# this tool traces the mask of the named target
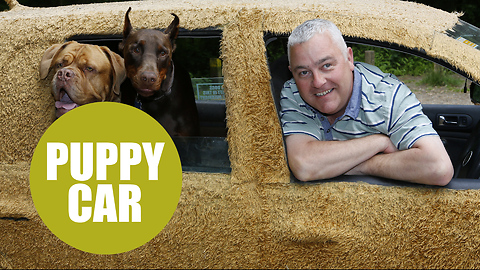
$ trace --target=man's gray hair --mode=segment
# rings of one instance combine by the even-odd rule
[[[288,58],[290,62],[290,48],[295,45],[306,42],[312,38],[315,34],[319,33],[323,33],[326,31],[331,35],[332,40],[338,47],[341,50],[347,60],[347,46],[344,40],[341,32],[335,24],[327,20],[321,19],[312,19],[305,22],[295,28],[292,32],[288,39]]]

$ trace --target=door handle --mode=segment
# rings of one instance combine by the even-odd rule
[[[462,129],[470,127],[473,123],[473,120],[471,116],[467,114],[439,114],[437,120],[438,126],[440,127],[451,128],[451,127],[458,128],[462,128]]]
[[[440,126],[451,125],[458,125],[458,117],[454,116],[452,116],[448,117],[448,118],[442,115],[440,115],[439,118],[439,124]]]

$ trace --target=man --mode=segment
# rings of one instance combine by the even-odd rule
[[[352,49],[346,46],[340,31],[332,22],[317,19],[305,22],[293,31],[288,42],[289,67],[294,77],[285,83],[281,97],[281,119],[286,145],[289,165],[294,175],[301,181],[305,181],[331,178],[342,174],[355,175],[371,175],[412,182],[442,186],[448,184],[453,175],[453,166],[440,139],[427,116],[423,114],[420,103],[407,87],[390,74],[385,74],[374,66],[354,62]]]

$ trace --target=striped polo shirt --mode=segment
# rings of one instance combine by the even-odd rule
[[[363,63],[355,63],[353,91],[344,114],[331,125],[325,116],[305,102],[301,97],[293,78],[285,82],[281,95],[281,122],[284,136],[295,134],[307,134],[321,141],[330,140],[346,140],[376,134],[383,134],[388,135],[393,143],[400,150],[410,149],[418,139],[425,136],[438,136],[429,119],[423,112],[421,104],[407,86],[391,74],[384,73],[374,66]]]

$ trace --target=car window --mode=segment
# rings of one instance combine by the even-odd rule
[[[347,45],[352,48],[354,55],[354,60],[360,62],[365,62],[376,66],[386,73],[392,73],[408,86],[417,97],[422,104],[443,104],[466,105],[473,105],[469,95],[465,89],[465,86],[469,87],[471,82],[461,75],[428,59],[426,59],[414,54],[410,54],[397,50],[362,44],[361,41],[349,42],[347,38]],[[281,89],[283,82],[291,78],[291,74],[288,70],[287,47],[288,36],[270,36],[267,34],[265,39],[266,41],[267,57],[272,77],[272,82],[273,94],[278,107],[278,101],[276,97]]]
[[[393,74],[401,81],[408,86],[422,104],[467,105],[472,105],[469,94],[465,92],[465,84],[469,85],[469,81],[463,76],[445,67],[419,56],[389,49],[357,44],[348,44],[353,48],[355,61],[370,63],[378,67],[384,72]]]
[[[408,86],[423,105],[423,110],[440,136],[448,153],[454,164],[461,164],[463,159],[462,152],[465,147],[465,134],[469,134],[479,121],[478,116],[478,106],[473,105],[469,93],[464,92],[465,87],[471,89],[472,82],[467,80],[464,75],[453,71],[455,69],[447,64],[437,60],[422,56],[424,52],[411,50],[390,44],[383,43],[373,46],[375,42],[359,39],[345,38],[348,46],[353,48],[354,60],[360,62],[365,62],[376,65],[385,72],[392,73]],[[287,45],[288,37],[268,34],[264,37],[268,64],[271,76],[272,95],[278,112],[280,112],[280,93],[285,81],[291,79],[292,75],[288,68]],[[291,183],[304,183],[297,179],[291,173]],[[351,178],[342,175],[341,180],[358,179],[358,176]],[[370,177],[365,180],[375,184],[375,178]]]
[[[200,137],[172,137],[178,151],[182,164],[183,171],[210,172],[227,173],[231,171],[226,138],[227,131],[225,117],[225,97],[223,88],[222,62],[220,58],[220,47],[221,31],[216,29],[208,29],[189,31],[182,28],[176,41],[176,48],[173,58],[175,65],[180,65],[189,72],[195,94],[200,123]],[[68,39],[97,45],[106,46],[118,53],[118,44],[122,39],[122,35],[93,35],[87,36],[76,36]]]
[[[225,96],[223,88],[222,62],[219,56],[220,47],[219,49],[220,37],[204,31],[204,35],[200,38],[197,36],[189,35],[185,33],[177,39],[176,43],[177,47],[174,57],[174,61],[187,68],[190,74],[195,95],[196,100],[203,101],[216,101],[225,102]]]

